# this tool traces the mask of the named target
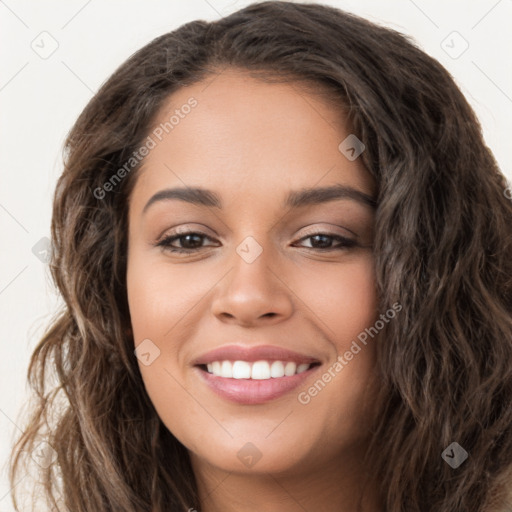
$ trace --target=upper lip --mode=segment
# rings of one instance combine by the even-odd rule
[[[215,349],[201,355],[192,362],[193,365],[203,365],[218,361],[228,360],[233,361],[242,360],[240,361],[254,362],[260,360],[294,362],[297,364],[312,363],[319,363],[319,359],[286,349],[282,347],[267,345],[251,346],[253,347],[238,345],[227,345]]]

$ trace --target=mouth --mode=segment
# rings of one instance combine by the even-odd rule
[[[297,364],[291,361],[230,361],[224,360],[194,366],[201,381],[207,385],[210,390],[225,400],[241,405],[256,405],[266,403],[289,394],[317,372],[322,363],[318,362]]]
[[[223,360],[210,363],[197,365],[201,370],[210,374],[216,377],[235,379],[258,380],[266,380],[278,378],[291,377],[295,375],[300,374],[320,365],[320,362],[304,363],[297,364],[295,361],[283,361],[277,360],[271,361],[263,360],[252,362],[239,360],[235,361]]]

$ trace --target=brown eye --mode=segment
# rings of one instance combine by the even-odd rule
[[[310,240],[310,245],[305,247],[307,248],[326,251],[331,250],[341,250],[356,246],[358,244],[353,240],[349,239],[336,234],[319,233],[308,235],[300,239],[299,242]]]
[[[196,232],[189,232],[185,233],[181,233],[176,235],[171,235],[166,237],[155,245],[162,247],[166,250],[173,252],[194,252],[199,249],[206,247],[203,243],[206,239],[211,240],[207,235]],[[178,245],[175,245],[177,241]]]

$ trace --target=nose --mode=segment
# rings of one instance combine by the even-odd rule
[[[222,322],[236,324],[247,327],[278,323],[291,316],[294,308],[291,290],[276,270],[271,268],[268,255],[265,250],[253,263],[248,263],[236,254],[233,260],[233,267],[226,277],[219,284],[211,306],[212,313]]]

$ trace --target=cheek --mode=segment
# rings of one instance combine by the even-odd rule
[[[373,407],[372,398],[375,390],[372,385],[376,382],[375,353],[378,336],[367,337],[366,330],[374,326],[379,317],[373,258],[369,255],[354,262],[340,265],[338,269],[329,268],[317,273],[306,282],[299,293],[317,319],[317,323],[331,343],[334,354],[331,361],[318,376],[318,380],[311,383],[311,387],[302,389],[301,401],[305,410],[314,410],[320,422],[327,431],[346,434],[350,432],[354,439],[363,435]],[[367,338],[364,343],[359,340]]]
[[[214,275],[207,276],[203,279],[198,279],[198,274],[192,270],[192,266],[171,266],[164,261],[148,263],[143,257],[133,253],[129,260],[127,276],[127,285],[128,299],[135,344],[139,343],[142,339],[154,337],[161,340],[179,323],[186,322],[189,314],[201,301],[215,282]]]
[[[321,322],[325,327],[324,331],[339,351],[362,331],[374,323],[377,317],[377,300],[375,282],[375,275],[372,256],[368,254],[338,266],[327,265],[297,282],[298,295]]]
[[[150,356],[150,364],[145,364],[144,358],[139,358],[139,367],[146,390],[159,415],[170,430],[179,432],[182,423],[171,411],[180,410],[190,411],[190,397],[184,390],[183,384],[184,378],[178,360],[182,354],[182,349],[186,344],[186,337],[183,332],[191,337],[194,327],[194,316],[201,306],[201,300],[215,282],[214,276],[199,278],[197,273],[190,270],[192,266],[172,266],[164,261],[148,263],[148,256],[134,249],[129,256],[127,272],[127,290],[132,328],[135,346],[145,343]],[[147,345],[149,339],[153,344]]]

